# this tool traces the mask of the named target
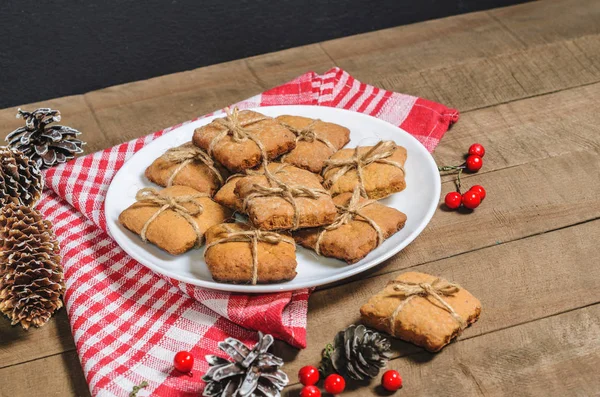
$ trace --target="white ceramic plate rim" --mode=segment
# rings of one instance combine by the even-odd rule
[[[317,108],[322,113],[324,108],[332,112],[346,112],[363,117],[375,127],[380,124],[387,129],[394,128],[401,140],[409,140],[416,144],[413,149],[420,150],[426,161],[419,166],[429,167],[431,172],[439,177],[433,179],[433,198],[429,204],[424,217],[414,231],[400,242],[385,252],[373,258],[366,257],[356,264],[349,265],[345,271],[327,277],[299,282],[290,281],[285,283],[257,285],[228,284],[182,275],[161,267],[139,255],[137,251],[125,243],[124,239],[131,239],[119,228],[118,219],[110,218],[109,209],[113,208],[118,197],[119,183],[123,176],[131,172],[139,172],[143,174],[144,170],[131,170],[132,160],[138,156],[143,156],[148,149],[157,146],[163,146],[172,134],[182,128],[197,128],[210,122],[215,118],[223,116],[221,112],[182,125],[172,130],[151,142],[131,157],[116,174],[112,180],[106,195],[105,206],[105,212],[108,229],[110,234],[125,252],[137,261],[155,272],[176,280],[208,289],[232,292],[255,293],[267,293],[289,291],[329,284],[355,275],[365,271],[381,263],[398,253],[414,240],[424,229],[431,219],[437,208],[441,190],[441,182],[435,161],[431,155],[417,139],[402,129],[384,121],[368,115],[337,108],[303,105],[283,105],[252,108],[253,110],[270,115],[293,114],[307,115],[307,108]],[[173,144],[167,147],[177,146]]]

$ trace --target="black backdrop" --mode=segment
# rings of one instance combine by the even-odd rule
[[[3,0],[0,5],[0,108],[88,91],[116,84],[138,80],[339,37],[445,16],[519,3],[525,0],[280,0],[172,0],[168,1],[148,0]]]

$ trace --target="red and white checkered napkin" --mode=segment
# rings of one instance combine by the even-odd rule
[[[198,395],[204,385],[200,378],[209,365],[202,358],[207,354],[220,354],[216,344],[230,335],[251,344],[256,340],[256,331],[261,330],[300,348],[306,346],[306,323],[308,290],[262,295],[242,295],[205,290],[157,275],[128,256],[107,234],[104,206],[105,194],[114,175],[131,156],[149,142],[176,127],[171,127],[148,136],[89,155],[46,171],[47,189],[38,207],[53,224],[61,244],[66,283],[65,302],[78,352],[92,394],[96,396],[127,396],[134,386],[146,379],[150,385],[138,395],[169,396]],[[301,104],[338,107],[372,115],[401,127],[418,138],[429,150],[433,150],[451,123],[458,120],[458,111],[423,99],[382,90],[357,81],[341,69],[335,68],[322,75],[307,73],[290,82],[237,104],[241,108],[261,106]],[[178,374],[171,368],[174,353],[181,350],[191,351],[196,358],[192,377]]]

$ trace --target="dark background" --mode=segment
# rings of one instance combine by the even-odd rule
[[[297,46],[419,21],[525,2],[520,0],[340,0],[335,1],[291,0],[173,0],[169,1],[147,0],[90,0],[86,1],[4,0],[0,5],[0,108],[62,96],[81,93],[100,88]]]

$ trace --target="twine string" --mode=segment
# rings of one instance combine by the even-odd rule
[[[264,186],[254,183],[250,188],[243,201],[243,211],[247,213],[249,203],[253,200],[260,197],[280,197],[287,201],[293,208],[294,213],[292,222],[293,224],[292,229],[294,230],[299,228],[300,217],[297,198],[302,197],[310,198],[316,200],[321,195],[328,195],[329,193],[323,189],[318,189],[301,186],[294,186],[286,184],[269,171],[265,164],[264,169],[265,175],[270,186]]]
[[[409,301],[418,296],[426,298],[431,297],[442,305],[447,312],[458,322],[461,331],[465,328],[467,324],[462,318],[441,296],[453,296],[462,288],[457,284],[451,283],[446,280],[437,278],[431,283],[416,283],[397,280],[391,281],[389,285],[393,285],[394,294],[390,294],[392,297],[397,292],[405,297],[396,308],[389,318],[390,334],[395,335],[395,329],[396,319],[398,315]]]
[[[368,197],[364,184],[363,168],[370,164],[375,163],[385,164],[394,166],[400,169],[405,174],[404,167],[400,163],[387,159],[393,154],[397,147],[393,141],[380,141],[364,154],[360,155],[359,151],[359,147],[356,147],[351,158],[343,159],[330,159],[325,162],[326,166],[323,171],[323,175],[332,170],[337,169],[334,173],[325,180],[324,184],[327,188],[331,188],[339,178],[351,170],[356,169],[360,192],[363,197]]]
[[[274,232],[264,231],[256,229],[241,231],[235,231],[227,225],[224,224],[226,236],[212,242],[206,246],[204,253],[205,255],[211,247],[219,244],[231,242],[249,242],[250,244],[252,259],[252,277],[251,281],[252,285],[256,285],[258,281],[258,242],[264,242],[270,244],[278,244],[282,242],[295,245],[294,241],[291,239]]]
[[[374,229],[377,234],[377,247],[383,242],[384,238],[383,232],[377,223],[371,218],[360,212],[362,209],[374,203],[376,200],[367,200],[361,203],[360,202],[360,189],[357,185],[354,190],[351,198],[346,206],[335,205],[339,212],[332,224],[322,228],[318,235],[314,250],[319,255],[321,255],[320,246],[322,240],[326,232],[337,229],[342,226],[349,223],[353,220],[359,220],[367,223]]]
[[[193,217],[202,214],[204,209],[202,205],[196,201],[197,198],[209,196],[206,194],[198,194],[172,197],[159,195],[158,191],[153,188],[143,188],[137,192],[136,197],[137,202],[150,204],[160,206],[160,207],[144,224],[140,233],[140,236],[144,242],[147,242],[146,234],[149,227],[158,217],[159,215],[168,210],[171,210],[185,219],[192,227],[197,236],[196,247],[201,246],[203,234]],[[187,208],[182,204],[190,204],[192,209]]]
[[[265,115],[259,115],[246,121],[240,121],[239,110],[236,106],[231,111],[228,107],[224,109],[227,117],[214,119],[214,122],[224,129],[216,136],[212,139],[207,152],[211,157],[217,143],[221,141],[225,136],[230,135],[234,142],[239,143],[249,140],[253,141],[256,144],[260,151],[263,161],[266,161],[267,157],[266,149],[260,140],[245,127],[247,127],[258,122],[269,119]]]
[[[293,132],[296,136],[296,143],[300,141],[305,141],[311,143],[316,140],[323,143],[334,153],[337,149],[331,142],[325,138],[320,136],[314,129],[316,124],[322,120],[316,119],[312,120],[310,124],[303,128],[297,128],[283,122],[280,122],[283,126]]]
[[[179,164],[177,168],[172,173],[167,182],[167,187],[172,186],[177,175],[188,165],[195,161],[198,161],[206,165],[212,174],[219,182],[219,187],[223,185],[225,182],[221,174],[217,169],[213,160],[206,152],[194,145],[185,145],[169,149],[164,155],[164,159],[169,162]]]

